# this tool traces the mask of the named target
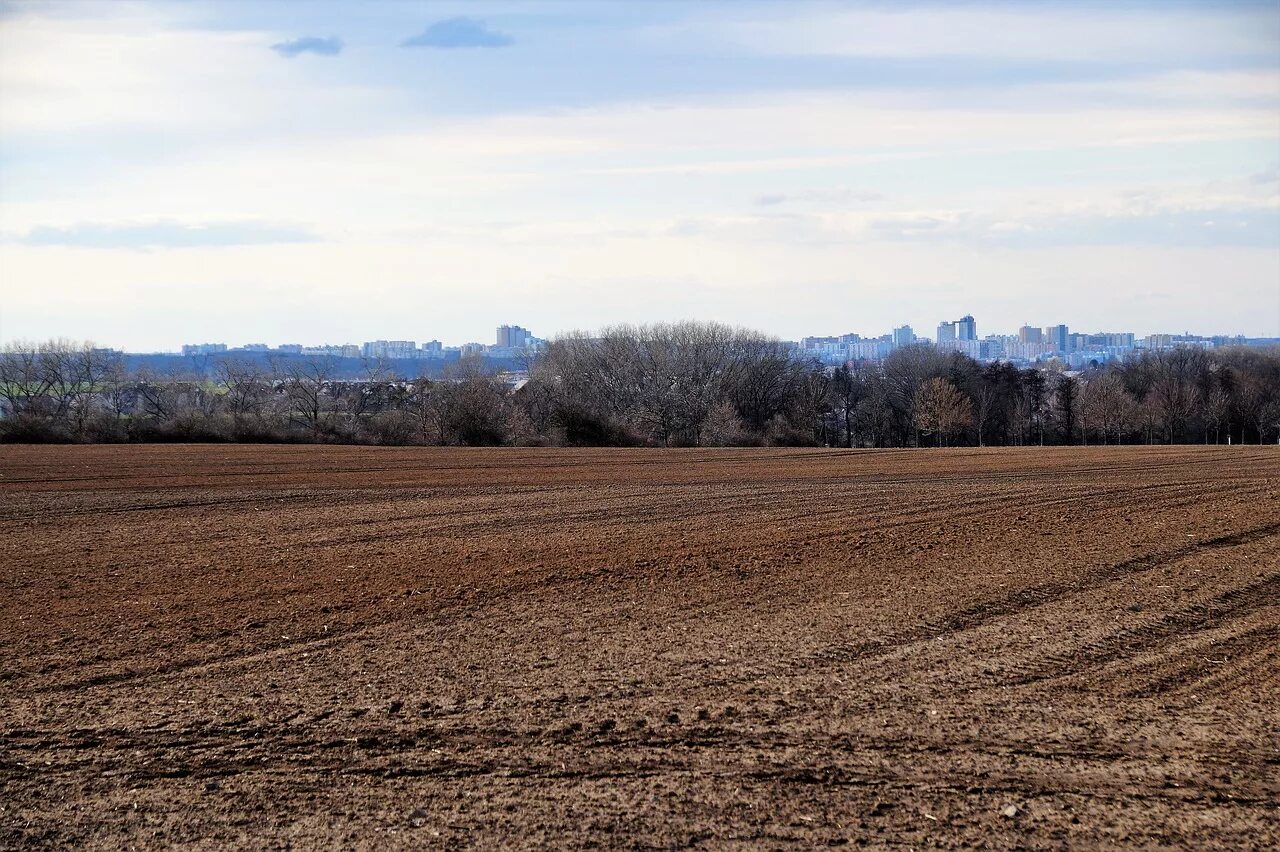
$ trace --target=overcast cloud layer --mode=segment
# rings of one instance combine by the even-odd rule
[[[784,337],[853,331],[876,335],[906,321],[928,334],[939,320],[973,312],[982,334],[1062,321],[1077,329],[1280,335],[1280,4],[1266,3],[994,3],[904,4],[483,2],[365,4],[285,2],[0,5],[0,340],[68,335],[132,349],[169,349],[193,341],[340,342],[393,338],[491,341],[493,325],[515,321],[542,334],[615,322],[697,317],[751,325]]]

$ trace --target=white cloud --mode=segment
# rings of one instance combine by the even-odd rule
[[[1178,328],[1272,334],[1280,302],[1273,283],[1280,274],[1280,253],[1255,250],[1117,246],[974,250],[966,245],[833,241],[804,248],[778,242],[668,235],[645,239],[604,237],[496,247],[487,241],[425,240],[391,253],[384,244],[330,243],[309,247],[252,247],[146,255],[124,252],[95,255],[92,288],[72,289],[86,268],[78,250],[19,248],[7,252],[6,275],[31,284],[8,288],[0,338],[62,334],[94,338],[109,344],[168,346],[216,334],[235,340],[357,341],[382,336],[429,340],[450,329],[453,340],[487,338],[494,322],[508,315],[543,333],[625,319],[639,321],[695,316],[757,326],[784,336],[855,330],[875,334],[904,321],[926,329],[939,318],[974,311],[985,329],[1014,328],[1027,319],[1066,320],[1074,327],[1150,331]],[[1232,299],[1203,300],[1205,283],[1221,281],[1230,269]],[[1135,316],[1133,300],[1153,290],[1170,296],[1166,304]]]
[[[62,227],[37,226],[25,234],[10,238],[31,246],[65,246],[108,249],[122,248],[140,250],[296,243],[315,241],[316,237],[305,228],[286,223],[275,223],[250,220],[235,222],[181,222],[160,220],[125,222],[84,222]]]
[[[1273,56],[1280,27],[1273,9],[1219,10],[1172,9],[1138,10],[1094,4],[1047,4],[1010,7],[961,4],[909,5],[898,8],[868,8],[834,11],[829,7],[784,7],[783,12],[727,24],[708,17],[667,31],[668,37],[682,30],[688,37],[736,45],[759,53],[894,58],[967,57],[985,60],[1068,61],[1103,61],[1132,64],[1163,60],[1191,61],[1238,55]]]
[[[338,128],[385,105],[386,93],[352,85],[314,86],[313,69],[299,63],[283,63],[266,48],[279,40],[277,33],[189,28],[166,7],[97,3],[71,7],[60,14],[42,14],[42,6],[25,7],[5,18],[0,26],[0,120],[7,135],[25,137],[95,132],[174,133],[205,136],[234,130],[261,135],[267,129],[294,132],[319,126]]]
[[[428,129],[338,138],[291,139],[272,143],[255,140],[196,153],[160,164],[127,165],[103,174],[71,198],[6,203],[2,209],[5,229],[144,217],[187,219],[263,218],[312,222],[323,228],[369,230],[404,222],[485,215],[486,207],[517,217],[604,205],[611,217],[624,217],[660,185],[673,214],[707,203],[706,190],[686,184],[689,177],[720,181],[725,188],[717,204],[735,204],[754,195],[745,180],[802,172],[838,175],[846,169],[877,164],[926,164],[966,154],[1136,147],[1146,145],[1276,138],[1274,113],[1261,107],[1186,109],[1156,106],[1144,110],[1046,107],[1038,112],[892,107],[851,94],[797,93],[719,103],[687,103],[660,110],[641,104],[543,114],[515,114],[435,123]]]
[[[995,85],[962,89],[814,89],[643,99],[580,108],[432,115],[388,78],[378,90],[357,88],[339,73],[359,47],[327,62],[283,62],[267,48],[291,33],[198,29],[152,8],[94,4],[54,17],[19,14],[0,24],[0,125],[5,149],[73,142],[86,152],[117,133],[139,137],[111,148],[110,164],[61,181],[56,166],[6,172],[0,227],[7,235],[137,236],[136,223],[182,223],[181,244],[191,223],[286,223],[317,240],[306,244],[163,247],[153,232],[150,252],[13,244],[0,246],[6,317],[25,326],[0,335],[68,334],[173,344],[231,327],[244,338],[307,340],[482,335],[496,308],[543,332],[610,321],[700,316],[754,324],[788,335],[823,330],[838,299],[858,306],[858,328],[869,333],[906,319],[900,287],[949,316],[1021,291],[1015,326],[1029,309],[1080,317],[1080,300],[1126,315],[1125,300],[1155,289],[1178,297],[1150,321],[1156,326],[1201,316],[1219,330],[1277,331],[1266,312],[1280,265],[1275,245],[1183,249],[1156,238],[1212,220],[1217,228],[1280,207],[1273,149],[1280,136],[1280,75],[1273,70],[1167,71],[1115,81]],[[900,11],[867,9],[841,17],[816,41],[817,51],[932,56],[966,33],[974,34],[969,56],[1065,58],[1124,49],[1133,34],[1103,32],[1081,12],[1030,13],[968,6],[911,18],[923,28],[917,40]],[[1135,49],[1134,61],[1186,48],[1196,56],[1254,49],[1266,32],[1237,31],[1234,15],[1210,16],[1201,46],[1184,44],[1190,13],[1177,12],[1166,44]],[[752,24],[732,32],[753,51],[801,52],[814,23],[777,21],[775,42],[754,44]],[[1230,269],[1231,304],[1205,306],[1195,287]],[[1149,158],[1178,167],[1158,180],[1133,180],[1134,162]],[[1032,18],[1055,32],[1053,45],[1024,46]],[[780,316],[777,292],[789,286],[804,291]],[[1201,171],[1256,176],[1230,180],[1184,179]],[[1099,246],[1110,223],[1128,246]]]

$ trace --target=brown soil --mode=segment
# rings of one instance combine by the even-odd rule
[[[0,846],[360,847],[781,845],[1280,847],[1280,456],[1274,448],[1090,448],[873,452],[798,450],[491,450],[216,446],[0,447]]]

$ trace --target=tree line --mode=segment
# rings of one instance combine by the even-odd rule
[[[1021,369],[1007,362],[984,363],[927,345],[904,346],[879,363],[861,362],[833,368],[800,357],[788,344],[755,332],[713,323],[683,322],[642,326],[616,325],[595,333],[569,333],[551,342],[516,381],[464,360],[441,379],[403,378],[372,360],[359,380],[338,377],[333,359],[321,357],[254,361],[218,357],[209,375],[127,369],[122,354],[64,340],[8,345],[0,353],[0,440],[30,442],[214,441],[359,443],[405,445],[703,446],[799,446],[880,447],[1062,444],[1271,442],[1280,439],[1280,349],[1241,348],[1148,350],[1125,361],[1068,373],[1057,366]]]

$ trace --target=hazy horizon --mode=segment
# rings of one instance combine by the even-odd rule
[[[37,343],[62,339],[75,343],[84,343],[136,354],[177,354],[183,345],[221,343],[234,350],[247,345],[265,344],[274,348],[281,345],[325,346],[356,345],[379,340],[411,340],[420,345],[436,340],[446,347],[478,343],[493,345],[496,327],[504,324],[525,326],[515,320],[504,320],[489,327],[488,333],[465,339],[445,338],[425,330],[415,336],[398,337],[381,333],[354,334],[328,339],[314,339],[306,337],[259,339],[242,338],[236,335],[209,335],[195,339],[185,339],[167,346],[143,347],[97,337],[79,338],[56,334],[38,338],[0,338],[0,345],[15,343]],[[545,333],[537,329],[527,329],[537,337],[550,340],[569,334],[597,332],[611,326],[630,325],[634,326],[688,322],[712,322],[744,329],[782,340],[798,341],[803,337],[839,336],[852,333],[861,335],[862,339],[873,339],[892,333],[893,327],[877,331],[854,328],[820,328],[790,337],[776,333],[767,328],[725,322],[705,317],[683,317],[640,322],[620,320],[593,327],[564,327]],[[1083,328],[1065,322],[1071,333],[1134,333],[1138,340],[1152,334],[1192,334],[1206,337],[1221,336],[1243,336],[1249,338],[1268,338],[1274,335],[1250,335],[1232,330],[1178,329]],[[991,335],[1017,335],[1023,323],[1011,328],[987,329],[977,322],[978,339]],[[907,322],[918,339],[933,341],[936,333],[936,323],[925,329]],[[1040,329],[1059,324],[1032,321],[1024,324]]]
[[[600,3],[582,2],[300,3],[176,2],[0,4],[0,339],[82,338],[133,351],[172,350],[187,342],[337,343],[395,339],[490,342],[495,325],[514,322],[546,338],[571,329],[694,318],[750,327],[783,338],[854,332],[873,337],[904,323],[931,338],[938,321],[974,314],[981,335],[1065,322],[1074,330],[1280,336],[1280,6],[1276,3]]]

